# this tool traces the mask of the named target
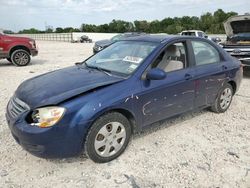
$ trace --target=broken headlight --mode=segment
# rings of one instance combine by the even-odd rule
[[[37,126],[43,128],[51,127],[52,126],[56,124],[63,116],[66,110],[65,108],[61,107],[51,106],[53,107],[48,107],[38,108],[35,110],[34,111],[31,116],[33,122],[30,124],[33,126]]]

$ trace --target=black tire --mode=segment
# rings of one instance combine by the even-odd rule
[[[122,154],[126,148],[129,142],[131,135],[131,127],[130,123],[126,117],[121,114],[117,112],[111,112],[102,116],[95,121],[91,127],[87,135],[84,148],[86,153],[89,158],[95,162],[99,163],[103,163],[108,162],[116,158]],[[119,138],[119,136],[113,138],[113,136],[117,135],[119,134],[126,134],[125,138]],[[95,144],[99,142],[106,144],[101,147],[97,148]],[[111,135],[104,136],[104,134],[100,133],[103,129],[104,130]],[[119,128],[114,128],[113,123],[117,123],[119,125],[123,125]],[[119,149],[115,152],[115,148],[113,145],[117,145]],[[109,156],[104,156],[105,153],[107,153],[111,155]],[[113,134],[113,130],[115,130],[115,134]],[[117,131],[120,130],[120,132]]]
[[[8,61],[12,63],[11,58],[6,58]]]
[[[12,52],[11,57],[11,61],[14,65],[19,66],[25,66],[29,64],[31,60],[30,55],[26,50],[20,49],[18,50],[14,50],[16,51]]]
[[[232,86],[228,83],[224,85],[220,90],[214,103],[211,107],[211,110],[214,112],[218,113],[222,113],[224,112],[229,108],[232,101],[234,92]],[[223,98],[224,94],[225,96],[227,91],[231,93],[228,93],[228,97],[225,103],[223,103]],[[224,104],[226,105],[221,105]]]

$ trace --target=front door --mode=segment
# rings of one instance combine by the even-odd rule
[[[151,68],[155,67],[160,68],[166,72],[166,78],[162,80],[153,80],[143,79],[141,82],[142,87],[142,91],[139,95],[140,100],[141,114],[143,125],[144,126],[148,125],[153,123],[187,111],[193,109],[194,103],[195,87],[193,77],[194,73],[194,69],[188,67],[187,57],[186,42],[179,42],[168,45],[159,56],[152,64],[153,65]]]

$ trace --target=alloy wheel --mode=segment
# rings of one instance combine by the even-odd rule
[[[220,107],[224,110],[228,108],[231,102],[232,98],[232,90],[229,88],[225,88],[222,93],[220,97]]]
[[[15,54],[14,59],[15,62],[20,65],[25,65],[29,62],[29,58],[28,54],[27,54],[23,52],[19,52]]]

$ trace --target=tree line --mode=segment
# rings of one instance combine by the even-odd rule
[[[225,33],[223,25],[223,22],[227,20],[229,17],[234,16],[239,14],[235,12],[225,12],[221,9],[219,9],[213,13],[208,12],[204,14],[199,17],[195,16],[187,16],[170,18],[170,17],[160,20],[149,21],[143,20],[137,20],[133,22],[129,22],[121,20],[113,20],[107,24],[96,25],[92,24],[83,24],[78,28],[68,27],[64,28],[60,27],[54,28],[56,29],[49,28],[44,31],[41,31],[34,28],[29,29],[25,29],[18,32],[21,33],[31,34],[42,33],[53,33],[53,32],[57,33],[80,32],[89,32],[112,33],[136,32],[157,33],[163,33],[174,34],[179,33],[184,30],[191,30],[189,29],[201,30],[209,34],[221,34]]]

